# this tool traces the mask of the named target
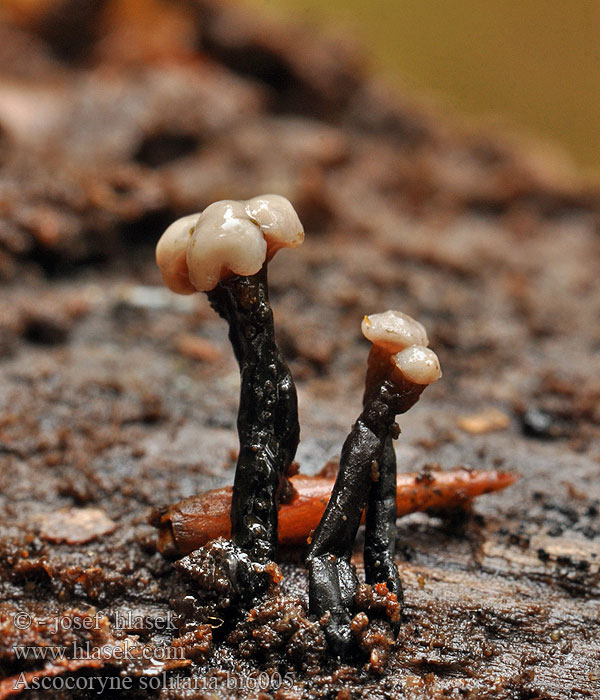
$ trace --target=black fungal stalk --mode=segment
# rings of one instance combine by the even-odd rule
[[[377,475],[370,488],[366,511],[364,562],[366,582],[370,584],[385,583],[388,590],[396,595],[399,603],[403,603],[402,585],[394,558],[397,531],[396,524],[397,515],[396,500],[396,457],[392,438],[399,436],[394,424],[385,441],[384,447],[378,464]]]
[[[235,276],[221,282],[208,295],[211,305],[229,323],[229,335],[240,369],[241,378],[240,401],[237,423],[240,447],[233,488],[231,515],[231,534],[233,542],[249,554],[253,561],[264,563],[274,558],[277,542],[277,527],[278,491],[295,455],[299,439],[297,396],[291,373],[276,343],[272,310],[269,303],[267,279],[267,264],[257,274],[250,276]]]
[[[366,582],[370,584],[385,583],[389,592],[395,594],[400,604],[404,603],[402,585],[394,559],[397,530],[396,524],[397,512],[395,495],[397,470],[396,456],[393,441],[399,437],[400,429],[395,419],[388,428],[383,447],[374,471],[366,508],[364,562]],[[363,409],[372,401],[372,393],[385,383],[390,366],[389,353],[375,345],[370,350],[363,402]],[[406,405],[401,413],[406,412],[419,399],[420,391],[411,405]]]
[[[326,510],[312,537],[308,555],[310,612],[324,621],[327,638],[334,653],[343,656],[350,650],[352,639],[350,627],[358,581],[351,559],[354,543],[363,512],[366,507],[366,521],[364,559],[366,582],[372,584],[383,584],[402,604],[402,586],[394,559],[396,532],[396,460],[393,441],[400,433],[395,417],[406,412],[418,401],[425,386],[440,377],[438,360],[433,351],[413,341],[428,342],[424,329],[411,318],[395,312],[372,316],[375,326],[363,326],[363,332],[375,343],[370,353],[362,411],[343,445],[338,474]],[[397,634],[399,619],[391,619],[392,629]],[[391,349],[405,348],[393,356]]]
[[[351,560],[353,546],[363,512],[368,503],[367,528],[365,536],[365,565],[368,569],[367,582],[388,582],[401,593],[401,587],[393,557],[395,538],[395,456],[391,458],[390,453],[393,449],[391,438],[397,414],[406,412],[416,403],[425,386],[408,383],[400,387],[396,387],[387,379],[376,393],[371,393],[369,399],[347,438],[342,449],[339,470],[329,503],[312,539],[307,560],[309,569],[310,612],[320,618],[329,614],[326,630],[327,636],[334,652],[342,655],[346,653],[351,643],[350,623],[354,598],[359,583]],[[393,467],[393,473],[386,473],[385,467]],[[391,484],[393,505],[389,501]]]

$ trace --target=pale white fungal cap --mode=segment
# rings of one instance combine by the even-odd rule
[[[423,385],[428,385],[434,382],[442,376],[439,360],[436,354],[430,349],[421,345],[415,344],[393,355],[391,359],[395,369],[402,373],[404,378],[416,384]]]
[[[220,281],[231,275],[248,276],[257,273],[267,261],[282,247],[297,247],[303,242],[304,232],[297,214],[288,200],[278,195],[264,195],[245,201],[224,200],[212,204],[200,214],[195,215],[195,225],[187,237],[182,234],[183,222],[193,217],[185,217],[172,224],[163,235],[157,247],[157,260],[166,284],[174,291],[184,294],[194,290],[207,291],[215,288]],[[184,275],[184,267],[190,289],[179,283],[179,277]]]
[[[196,291],[189,279],[187,260],[187,249],[200,214],[196,213],[181,218],[172,223],[161,236],[156,248],[156,262],[161,271],[164,283],[171,290],[179,294],[190,294]]]
[[[412,345],[427,346],[429,342],[424,326],[409,315],[393,310],[388,311],[364,317],[361,326],[362,331],[364,336],[375,345],[391,353],[396,353]]]
[[[210,291],[223,279],[232,274],[247,276],[258,272],[266,260],[267,244],[257,225],[250,220],[243,202],[224,200],[212,204],[206,208],[199,218],[187,250],[187,259],[190,281],[198,291]]]
[[[245,206],[248,215],[259,227],[267,242],[267,256],[269,260],[280,248],[295,248],[302,244],[304,237],[304,230],[297,214],[289,200],[279,195],[271,194],[256,197],[246,201]]]

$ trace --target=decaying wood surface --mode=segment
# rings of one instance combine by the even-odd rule
[[[599,190],[568,179],[499,136],[467,131],[366,79],[352,50],[297,28],[274,27],[227,4],[189,1],[133,3],[65,0],[59,3],[32,3],[28,11],[0,7],[0,277],[0,697],[10,697],[13,676],[133,678],[121,698],[259,697],[247,680],[262,672],[290,674],[290,686],[267,691],[273,698],[429,698],[572,699],[600,697],[600,387]],[[302,473],[315,474],[336,455],[359,411],[368,349],[358,330],[364,314],[397,307],[424,322],[445,375],[403,420],[397,451],[400,472],[461,464],[522,474],[514,486],[476,501],[470,514],[413,515],[399,521],[398,555],[406,601],[400,639],[392,651],[380,646],[377,595],[361,597],[371,626],[358,632],[361,654],[344,666],[327,656],[318,623],[306,618],[306,573],[297,547],[281,552],[282,587],[242,620],[228,608],[194,602],[198,581],[158,553],[150,512],[231,480],[236,446],[237,372],[223,325],[203,298],[176,298],[161,288],[151,249],[167,222],[223,197],[240,199],[275,190],[293,201],[307,230],[306,243],[290,257],[282,251],[269,270],[280,343],[298,383],[302,433],[297,459]],[[118,647],[135,643],[146,649],[178,649],[183,657],[155,664],[111,655],[89,671],[19,657],[14,649],[88,643]],[[50,629],[55,618],[98,620],[93,630]],[[30,692],[31,697],[82,697],[73,690]],[[159,688],[141,686],[159,669]],[[18,626],[20,612],[31,616],[29,626]],[[85,537],[72,528],[85,521]]]

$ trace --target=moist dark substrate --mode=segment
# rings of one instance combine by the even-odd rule
[[[461,129],[440,115],[367,79],[352,48],[302,29],[276,26],[234,7],[206,2],[69,2],[7,5],[0,33],[0,511],[0,697],[9,697],[17,674],[87,679],[89,690],[28,690],[22,697],[287,698],[595,698],[600,696],[600,463],[599,189],[580,185],[500,135]],[[406,593],[399,641],[391,650],[382,611],[389,602],[379,593],[361,588],[354,630],[360,652],[344,664],[329,657],[319,623],[306,617],[306,578],[301,551],[280,552],[283,582],[250,613],[236,620],[226,583],[193,559],[177,566],[157,553],[152,510],[231,480],[235,462],[238,373],[223,324],[203,296],[177,297],[162,289],[152,249],[166,223],[221,198],[246,198],[264,192],[278,192],[292,199],[308,232],[303,247],[279,253],[270,266],[271,293],[281,345],[297,380],[303,434],[297,457],[302,472],[314,473],[336,455],[360,407],[368,346],[359,332],[363,314],[397,307],[424,322],[445,374],[404,418],[397,448],[399,470],[416,471],[430,465],[509,469],[523,477],[507,491],[479,499],[466,514],[413,515],[399,521],[398,562]],[[18,648],[84,645],[107,648],[106,659],[57,662],[19,658]],[[194,597],[200,578],[221,586],[209,600]],[[458,420],[471,414],[482,418],[475,426]],[[99,678],[111,681],[113,689],[100,691]]]

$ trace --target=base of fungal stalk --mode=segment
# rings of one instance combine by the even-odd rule
[[[175,563],[176,567],[194,581],[200,598],[206,597],[212,599],[217,593],[220,608],[248,608],[256,598],[275,586],[281,579],[279,568],[272,561],[265,565],[252,561],[249,555],[228,539],[218,538],[208,543]]]

